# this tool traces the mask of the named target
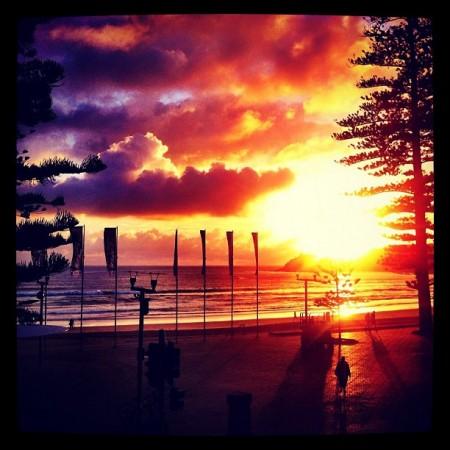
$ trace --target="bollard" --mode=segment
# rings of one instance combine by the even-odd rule
[[[252,399],[252,394],[245,392],[233,392],[227,395],[228,411],[228,435],[251,435],[251,413],[250,406]]]

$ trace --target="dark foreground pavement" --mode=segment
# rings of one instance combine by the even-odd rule
[[[228,406],[226,395],[234,390],[252,393],[251,414],[251,430],[254,435],[342,434],[429,431],[431,426],[432,341],[413,333],[414,328],[398,328],[370,332],[360,331],[342,333],[346,341],[340,350],[350,364],[352,374],[345,403],[336,399],[334,368],[339,355],[339,345],[305,355],[300,349],[299,336],[274,336],[262,332],[258,338],[252,333],[208,336],[205,342],[201,336],[182,336],[177,344],[181,349],[181,376],[176,382],[178,387],[186,391],[184,409],[174,411],[165,406],[166,433],[173,435],[223,435],[227,433]],[[116,349],[110,336],[85,335],[81,346],[77,335],[47,337],[43,343],[41,364],[38,359],[39,341],[32,338],[19,340],[17,351],[18,424],[21,431],[127,434],[155,432],[155,398],[144,374],[143,383],[144,405],[141,428],[136,428],[136,335],[126,334],[119,336]],[[145,343],[156,340],[156,333],[147,333]]]

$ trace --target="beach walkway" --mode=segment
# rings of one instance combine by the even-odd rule
[[[184,408],[175,411],[165,408],[167,432],[172,435],[223,435],[227,433],[228,408],[226,398],[231,391],[251,392],[251,430],[254,435],[342,434],[410,431],[428,431],[431,425],[432,341],[412,333],[414,328],[385,328],[376,332],[358,331],[342,333],[347,343],[340,348],[352,371],[345,403],[336,399],[334,368],[340,355],[338,345],[305,355],[301,350],[299,337],[294,335],[275,336],[265,331],[257,337],[252,333],[219,334],[208,336],[205,343],[201,335],[181,336],[177,345],[181,350],[181,377],[176,381],[177,387],[186,391]],[[99,334],[85,335],[81,346],[77,334],[47,337],[43,345],[42,360],[38,361],[38,339],[31,338],[18,340],[18,408],[19,426],[22,431],[113,433],[136,433],[136,335],[127,333],[119,336],[117,348],[113,348],[112,336]],[[149,412],[155,401],[146,378],[144,365],[143,392],[144,404],[141,433],[153,432]],[[147,332],[144,343],[157,342],[156,332]]]

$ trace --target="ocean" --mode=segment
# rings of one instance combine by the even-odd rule
[[[130,289],[129,271],[138,271],[136,286],[150,287],[150,273],[158,280],[156,292],[147,296],[150,300],[150,313],[146,317],[146,323],[175,323],[175,278],[171,267],[121,267],[118,272],[118,300],[117,323],[121,325],[138,323],[139,303]],[[350,300],[353,312],[417,309],[417,291],[406,287],[406,282],[414,276],[389,272],[353,272],[352,279],[361,278]],[[291,317],[304,311],[304,283],[297,280],[296,273],[279,271],[276,267],[261,267],[259,273],[259,318]],[[84,272],[83,326],[113,325],[114,321],[114,298],[115,276],[99,266],[87,266]],[[67,326],[69,319],[75,319],[75,326],[79,326],[81,293],[81,274],[67,272],[50,276],[48,288],[47,315],[47,324]],[[200,267],[179,267],[179,323],[203,321],[203,278]],[[227,267],[208,267],[206,282],[206,322],[230,320],[231,306],[231,280]],[[256,279],[254,267],[234,267],[234,320],[256,318]],[[308,309],[311,314],[321,315],[325,310],[314,305],[314,300],[324,296],[331,286],[313,282],[308,284]],[[36,295],[39,290],[38,283],[22,283],[17,290],[17,302],[37,300]],[[27,306],[34,311],[39,311],[39,301]]]

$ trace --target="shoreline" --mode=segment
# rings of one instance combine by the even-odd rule
[[[407,309],[409,310],[376,311],[377,328],[386,328],[413,327],[418,326],[418,309]],[[259,318],[259,331],[264,332],[272,332],[281,334],[300,334],[300,319],[292,318]],[[353,314],[353,315],[341,318],[341,328],[343,332],[365,329],[365,317],[364,313]],[[183,322],[178,324],[178,335],[192,335],[203,334],[203,322]],[[230,320],[206,322],[206,334],[212,334],[231,333]],[[88,335],[96,335],[103,336],[114,335],[114,325],[95,325],[91,326],[83,326],[82,333]],[[246,332],[256,332],[256,318],[250,319],[235,319],[233,325],[233,332],[239,333]],[[143,326],[145,332],[155,331],[163,329],[170,335],[175,334],[175,322],[147,323]],[[117,335],[138,333],[138,321],[134,324],[127,324],[117,325]],[[75,327],[71,330],[66,328],[64,332],[53,335],[57,337],[68,336],[76,337],[80,336],[80,327]],[[333,332],[337,330],[339,322],[336,317],[331,324]]]

